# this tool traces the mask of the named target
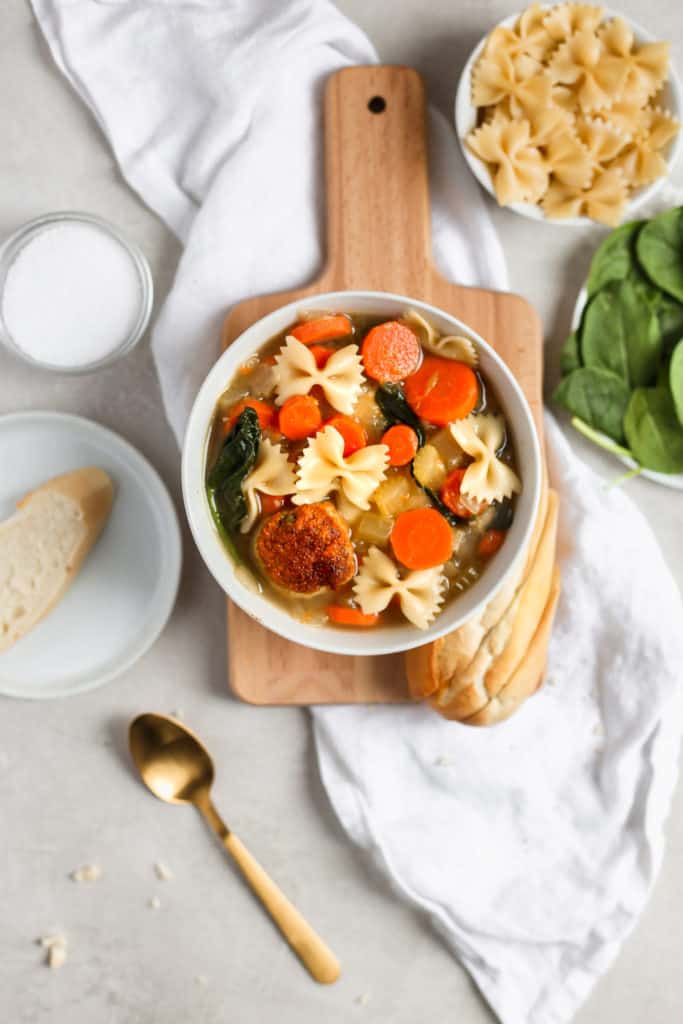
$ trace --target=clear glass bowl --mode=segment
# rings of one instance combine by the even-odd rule
[[[42,216],[23,225],[3,242],[0,251],[0,339],[8,350],[24,362],[62,375],[76,375],[89,373],[111,365],[132,350],[142,337],[149,323],[153,302],[153,281],[148,261],[140,249],[124,237],[116,227],[101,218],[88,213],[65,211]],[[140,307],[138,316],[130,332],[118,346],[101,358],[91,362],[71,366],[57,365],[35,358],[22,349],[14,340],[3,318],[3,295],[8,272],[24,246],[43,231],[61,223],[86,223],[107,234],[124,248],[137,272],[140,286]]]

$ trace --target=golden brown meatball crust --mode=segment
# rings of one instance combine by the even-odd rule
[[[326,588],[338,589],[347,583],[356,573],[356,559],[348,525],[331,502],[325,501],[282,510],[269,517],[260,528],[255,541],[256,555],[265,573],[275,586],[302,595],[312,596]]]

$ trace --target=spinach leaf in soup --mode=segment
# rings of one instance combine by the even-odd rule
[[[634,280],[628,278],[608,285],[594,296],[585,312],[581,337],[581,352],[585,367],[607,370],[617,375],[630,388],[648,385],[654,381],[661,356],[661,336],[657,315]]]
[[[586,285],[588,296],[591,297],[608,283],[623,280],[636,265],[635,250],[635,240],[644,221],[634,221],[625,224],[610,233],[597,249],[592,259]]]
[[[675,347],[670,361],[668,379],[674,406],[678,420],[683,430],[683,337]]]
[[[631,396],[624,420],[625,435],[634,458],[645,468],[666,474],[683,473],[683,429],[677,417],[673,399],[668,388],[658,387],[654,388],[637,388]]]
[[[224,442],[207,479],[207,495],[213,518],[224,539],[236,531],[240,523],[247,513],[246,501],[242,488],[242,483],[254,466],[258,453],[261,435],[257,413],[248,406],[240,414]]]
[[[410,426],[415,432],[418,438],[418,443],[421,448],[424,443],[424,432],[420,420],[410,407],[406,399],[402,387],[398,384],[388,383],[379,386],[375,393],[375,400],[385,418],[390,426],[396,424],[404,424]]]
[[[618,442],[623,439],[623,419],[629,400],[629,388],[622,379],[608,370],[594,367],[584,367],[575,370],[562,380],[554,393],[554,399],[585,423]]]
[[[411,470],[411,474],[416,483],[428,498],[432,505],[447,521],[450,525],[455,527],[467,524],[469,520],[465,517],[460,516],[447,507],[436,492],[426,484],[421,481],[415,467],[415,460],[410,465]]]
[[[563,376],[568,374],[581,366],[581,361],[579,337],[579,331],[575,330],[570,333],[565,342],[562,348],[560,358],[560,369]]]
[[[678,207],[659,214],[643,227],[638,236],[636,246],[638,260],[648,276],[657,286],[683,303],[683,207]]]

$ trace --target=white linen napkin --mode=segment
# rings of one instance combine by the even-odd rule
[[[315,734],[322,777],[335,810],[353,840],[366,849],[400,893],[425,910],[458,959],[467,967],[503,1024],[562,1024],[570,1019],[599,974],[609,965],[644,904],[661,861],[663,824],[669,808],[683,723],[678,679],[683,658],[683,607],[646,520],[622,492],[609,490],[575,457],[550,416],[546,422],[551,478],[561,497],[559,556],[564,577],[545,689],[507,723],[486,731],[445,722],[423,706],[314,708]],[[370,63],[376,56],[364,36],[324,0],[31,0],[55,60],[99,121],[130,184],[186,244],[174,287],[154,327],[153,344],[168,415],[180,440],[195,391],[217,353],[220,323],[227,308],[241,297],[295,286],[311,277],[320,262],[320,94],[327,73],[352,62]],[[441,270],[460,283],[507,287],[502,254],[477,187],[464,167],[449,125],[434,113],[430,122],[434,250]]]

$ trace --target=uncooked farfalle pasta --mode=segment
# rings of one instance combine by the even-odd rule
[[[681,127],[662,104],[661,92],[669,73],[669,43],[662,42],[638,44],[629,25],[619,17],[606,19],[603,7],[571,3],[548,8],[535,3],[521,15],[514,27],[497,27],[489,36],[471,77],[471,100],[478,110],[478,124],[467,136],[467,146],[489,169],[497,199],[502,206],[520,202],[538,204],[548,218],[585,216],[609,225],[619,224],[630,194],[667,173],[666,149]]]

